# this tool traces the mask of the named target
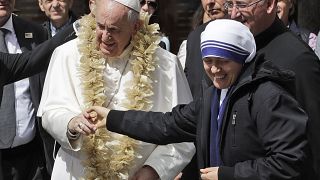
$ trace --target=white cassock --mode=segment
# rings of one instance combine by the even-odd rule
[[[52,55],[45,82],[41,101],[38,113],[38,116],[42,116],[42,123],[44,128],[58,141],[61,146],[56,157],[52,174],[52,179],[79,179],[84,177],[84,168],[80,162],[87,157],[81,149],[82,143],[82,138],[71,144],[67,137],[67,126],[69,121],[74,117],[80,114],[84,108],[84,103],[78,69],[80,64],[80,54],[77,47],[79,40],[75,39],[57,48]],[[159,58],[157,62],[156,68],[152,75],[153,77],[153,107],[150,111],[158,111],[165,112],[170,111],[176,105],[190,102],[192,98],[189,87],[181,67],[176,56],[161,48],[157,48],[155,56]],[[144,165],[148,165],[154,168],[162,179],[167,180],[172,179],[188,164],[195,152],[195,148],[193,143],[182,143],[159,146],[152,144],[139,141],[139,145],[136,152],[143,156],[135,159],[129,172],[129,176],[133,174]],[[130,53],[132,46],[130,45],[119,57],[108,59],[104,73],[106,85],[106,104],[110,103],[109,108],[119,110],[126,110],[120,104],[126,97],[125,90],[128,86],[133,78],[133,74],[131,70],[130,57]],[[121,135],[113,133],[115,139]]]

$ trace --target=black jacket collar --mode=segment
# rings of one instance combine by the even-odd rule
[[[268,44],[276,37],[281,34],[288,31],[288,30],[286,27],[279,18],[276,18],[272,24],[271,26],[261,33],[255,36],[255,39],[257,47],[257,51],[258,51],[264,47]]]

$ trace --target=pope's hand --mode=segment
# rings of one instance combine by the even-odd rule
[[[218,171],[219,167],[208,167],[210,168],[200,169],[201,177],[202,180],[218,180]]]
[[[95,124],[96,127],[99,128],[106,128],[106,119],[108,114],[110,110],[104,107],[98,106],[93,106],[86,110],[88,120]]]
[[[79,133],[85,135],[94,134],[96,129],[95,125],[91,122],[87,120],[87,119],[83,114],[79,114],[79,115],[71,119],[68,124],[68,130],[72,133]]]

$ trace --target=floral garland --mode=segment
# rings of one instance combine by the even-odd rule
[[[122,103],[122,106],[128,109],[141,110],[149,110],[153,103],[150,99],[153,94],[153,90],[151,72],[155,70],[155,65],[156,59],[153,57],[160,40],[159,33],[159,28],[158,24],[148,25],[150,17],[147,13],[140,13],[140,19],[142,22],[142,26],[135,36],[132,38],[131,43],[133,45],[132,56],[135,58],[130,61],[132,65],[132,70],[134,77],[128,89],[125,90],[127,97],[127,101]],[[119,140],[118,145],[107,145],[113,140],[109,132],[105,129],[99,129],[94,135],[84,138],[83,148],[87,155],[87,159],[83,163],[85,170],[85,179],[128,179],[128,170],[133,159],[139,155],[135,152],[136,140],[124,136]],[[89,15],[82,17],[80,24],[79,36],[80,42],[78,46],[82,56],[80,62],[80,70],[81,86],[83,93],[85,104],[85,108],[95,105],[102,106],[105,102],[106,97],[104,93],[106,85],[103,78],[103,74],[105,67],[105,60],[100,52],[96,47],[96,36],[95,32],[96,26],[94,18]]]

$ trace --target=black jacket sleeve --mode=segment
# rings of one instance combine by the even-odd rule
[[[31,51],[27,51],[20,54],[12,54],[0,53],[0,73],[2,77],[5,84],[8,84],[38,73],[46,69],[49,63],[51,55],[55,48],[60,45],[70,40],[75,38],[75,35],[72,24],[70,26],[60,32],[55,36],[51,39],[44,42],[39,45]]]
[[[196,124],[198,109],[199,108],[198,103],[200,101],[194,101],[187,105],[178,105],[172,109],[172,112],[163,113],[159,112],[128,111],[119,111],[111,110],[107,118],[107,128],[108,130],[127,135],[133,138],[147,142],[157,144],[165,144],[183,142],[191,142],[195,140],[196,135]]]

